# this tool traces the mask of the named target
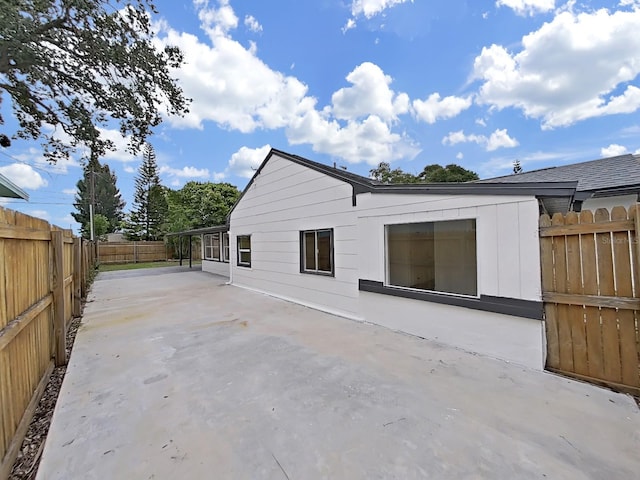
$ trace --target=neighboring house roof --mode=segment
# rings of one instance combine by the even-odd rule
[[[581,201],[591,197],[613,196],[640,193],[640,155],[628,154],[561,166],[552,167],[515,174],[476,181],[483,184],[492,183],[546,182],[555,181],[577,181],[576,200]]]
[[[217,226],[207,227],[176,232],[167,233],[166,236],[191,236],[196,235],[213,233],[220,232],[225,232],[229,231],[229,225],[219,225]]]
[[[0,197],[9,198],[14,198],[28,200],[29,198],[28,194],[0,173]]]

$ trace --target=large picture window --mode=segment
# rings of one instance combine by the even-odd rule
[[[218,232],[204,235],[204,259],[212,261],[227,262],[229,261],[228,246],[228,233]]]
[[[240,266],[251,267],[251,237],[248,235],[237,236],[237,265]]]
[[[302,273],[312,273],[328,275],[334,275],[333,236],[333,229],[322,229],[320,230],[310,230],[300,232],[301,270]]]
[[[473,296],[477,294],[476,221],[472,219],[391,225],[386,225],[387,281],[387,285],[431,291]]]

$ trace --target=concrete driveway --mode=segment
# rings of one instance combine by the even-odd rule
[[[75,345],[38,472],[38,479],[412,479],[640,479],[640,412],[631,397],[457,350],[378,327],[351,321],[225,284],[224,279],[203,272],[175,270],[101,274],[95,283]]]

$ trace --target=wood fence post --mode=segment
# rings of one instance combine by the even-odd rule
[[[635,265],[631,266],[635,269],[637,279],[640,279],[640,203],[635,203],[637,204],[629,209],[633,212],[633,216],[635,231],[635,236],[631,235],[631,240],[635,242],[635,255],[632,255],[632,263],[635,259]],[[636,295],[640,298],[640,288],[636,285]]]
[[[73,243],[73,316],[79,316],[81,312],[82,285],[82,269],[81,240],[79,237],[75,237]]]
[[[53,294],[54,316],[54,330],[55,360],[56,366],[66,365],[66,324],[64,316],[65,309],[64,280],[64,273],[63,250],[64,247],[62,231],[52,231],[51,235],[53,255]]]

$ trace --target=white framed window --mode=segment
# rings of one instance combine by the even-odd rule
[[[205,234],[203,239],[204,247],[204,259],[209,260],[213,260],[213,234]]]
[[[220,233],[214,233],[212,236],[212,259],[216,261],[220,261],[220,251],[221,253],[220,244]]]
[[[237,266],[251,267],[251,235],[242,235],[237,237]]]
[[[228,233],[218,232],[204,235],[204,259],[212,261],[225,262],[229,262],[229,256]]]
[[[334,276],[334,250],[333,229],[319,229],[317,230],[308,230],[300,232],[300,269],[301,273],[309,273]]]
[[[223,256],[222,261],[225,262],[229,262],[229,234],[225,232],[225,233],[222,234],[222,252]]]
[[[387,268],[386,281],[388,285],[413,289],[470,296],[477,296],[477,270],[476,219],[386,225],[386,260]]]

